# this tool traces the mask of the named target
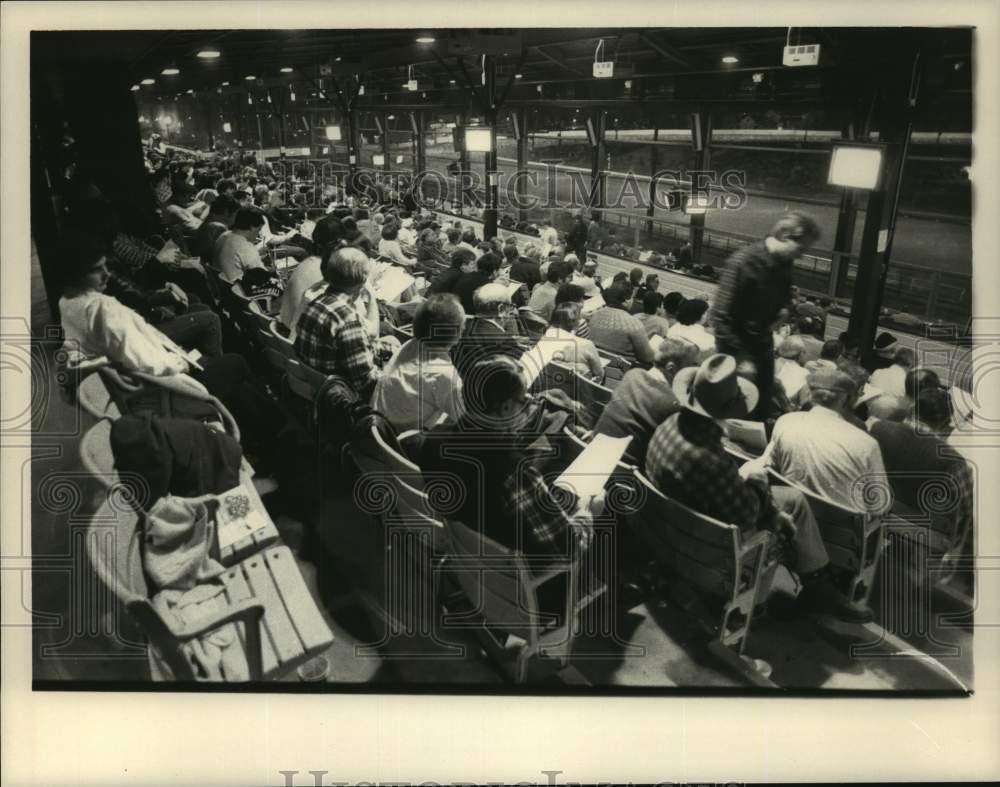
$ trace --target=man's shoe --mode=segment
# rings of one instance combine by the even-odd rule
[[[796,600],[797,605],[801,611],[806,612],[829,614],[845,622],[864,624],[872,621],[874,616],[871,610],[866,606],[853,603],[831,583],[829,579],[824,578],[808,584],[802,590]]]

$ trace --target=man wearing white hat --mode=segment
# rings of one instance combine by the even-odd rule
[[[868,622],[872,617],[869,609],[853,604],[835,588],[828,575],[829,558],[815,519],[803,494],[792,487],[769,488],[766,473],[758,470],[743,478],[735,461],[722,446],[722,429],[717,421],[733,418],[745,419],[757,406],[759,395],[755,384],[737,375],[737,361],[730,355],[714,354],[704,361],[700,367],[683,369],[674,377],[672,388],[683,409],[668,418],[657,428],[647,450],[644,473],[661,492],[704,514],[747,531],[770,530],[792,545],[783,562],[800,577],[803,586],[798,602],[803,610],[826,612],[847,621]]]

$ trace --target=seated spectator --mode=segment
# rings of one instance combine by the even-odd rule
[[[490,253],[479,256],[475,263],[475,269],[471,272],[461,274],[456,280],[451,290],[459,299],[467,313],[471,313],[475,311],[473,296],[477,289],[497,279],[501,260],[494,254]]]
[[[548,328],[535,345],[521,356],[521,364],[530,380],[534,380],[550,361],[557,361],[572,366],[583,376],[602,381],[604,373],[604,366],[595,346],[589,339],[579,337],[575,332],[581,321],[579,304],[571,302],[564,302],[553,308]]]
[[[874,344],[874,352],[865,359],[863,364],[870,374],[878,370],[887,368],[893,365],[895,358],[895,352],[899,345],[897,338],[888,332],[881,332],[876,338]]]
[[[715,337],[706,329],[705,325],[709,309],[707,302],[698,298],[686,300],[678,309],[678,321],[669,330],[668,335],[672,338],[683,338],[693,343],[702,351],[714,351],[716,344]]]
[[[451,266],[448,270],[438,273],[431,282],[428,289],[428,294],[434,294],[449,293],[453,291],[455,285],[462,275],[466,273],[472,273],[476,271],[477,261],[473,251],[463,248],[457,248],[451,253],[450,260]]]
[[[439,241],[437,231],[431,227],[427,227],[418,234],[417,249],[417,262],[419,267],[429,271],[434,272],[449,265],[450,259],[443,250]]]
[[[123,372],[138,372],[157,377],[169,377],[186,374],[201,384],[228,407],[248,435],[271,429],[272,439],[284,421],[279,409],[251,383],[250,372],[245,360],[235,353],[196,357],[151,325],[138,314],[104,292],[109,276],[105,246],[97,239],[87,235],[67,233],[60,242],[60,255],[65,276],[64,293],[58,304],[67,352],[72,361],[94,360],[104,357]]]
[[[510,265],[509,275],[511,280],[525,283],[531,289],[541,282],[541,276],[537,259],[533,260],[527,257],[520,256],[516,246],[505,246],[504,253],[506,258]]]
[[[905,382],[907,374],[915,367],[915,355],[913,350],[907,347],[897,346],[894,352],[892,364],[888,367],[874,370],[869,379],[869,388],[900,397],[906,396]]]
[[[286,283],[277,320],[288,330],[290,339],[294,340],[298,320],[307,303],[319,295],[325,287],[320,288],[316,287],[325,281],[323,273],[323,258],[316,254],[301,261],[292,272]]]
[[[648,337],[659,336],[666,338],[671,327],[669,321],[664,317],[662,312],[663,296],[655,291],[648,291],[643,294],[642,299],[643,312],[635,315],[644,326]]]
[[[512,332],[509,320],[512,308],[507,288],[500,283],[486,283],[473,294],[474,316],[467,322],[464,334],[452,351],[454,363],[462,378],[477,361],[497,355],[507,355],[517,360],[526,348],[517,333]]]
[[[806,385],[808,374],[801,361],[805,351],[803,343],[799,336],[790,336],[783,339],[777,350],[777,357],[775,363],[775,379],[781,382],[785,393],[791,404],[800,406],[808,401],[808,392],[803,391]]]
[[[582,312],[586,299],[583,288],[573,283],[561,285],[556,293],[555,304],[556,307],[564,303],[573,303],[580,307],[581,311],[581,317],[574,332],[578,337],[590,339],[589,323],[586,317],[582,316]]]
[[[545,276],[547,280],[535,286],[527,305],[530,310],[544,319],[548,321],[555,305],[555,298],[560,286],[569,282],[572,275],[572,269],[564,262],[558,261],[550,264]]]
[[[877,420],[892,421],[900,423],[904,422],[911,412],[913,403],[904,398],[897,397],[890,394],[883,394],[879,393],[865,403],[866,407],[866,430],[870,430],[871,425]]]
[[[634,292],[632,304],[630,308],[631,313],[636,315],[644,313],[643,297],[648,292],[659,292],[659,277],[655,274],[648,274],[644,283],[639,285]]]
[[[628,460],[642,467],[649,442],[658,426],[671,415],[682,409],[671,387],[676,371],[697,364],[697,348],[689,342],[676,339],[666,339],[656,350],[653,366],[649,369],[630,369],[614,389],[611,399],[594,427],[596,433],[617,437],[633,436],[625,455]]]
[[[829,577],[829,558],[816,521],[803,494],[792,487],[770,487],[765,473],[749,467],[744,478],[734,460],[723,447],[720,420],[747,417],[755,408],[759,394],[754,384],[737,376],[734,357],[718,353],[705,360],[700,367],[681,370],[674,378],[672,388],[683,409],[667,418],[654,432],[646,454],[645,472],[650,481],[666,495],[712,518],[735,525],[748,535],[763,529],[776,533],[780,541],[794,543],[794,556],[785,557],[786,566],[797,574],[803,586],[798,601],[802,609],[828,612],[849,621],[864,622],[871,620],[871,611],[853,604],[838,591]]]
[[[804,348],[803,365],[811,361],[820,359],[823,347],[822,332],[822,324],[816,319],[809,317],[797,317],[796,322],[796,330],[802,341]]]
[[[369,260],[358,248],[345,247],[335,250],[324,270],[327,287],[323,293],[305,306],[296,325],[295,351],[302,363],[325,374],[336,374],[345,379],[363,401],[369,399],[380,372],[376,360],[376,351],[369,328],[359,314],[355,302],[368,285]],[[368,321],[379,322],[378,304],[372,295],[368,302]]]
[[[854,362],[858,362],[860,355],[859,341],[845,330],[838,335],[837,339],[843,347],[843,357]]]
[[[605,307],[599,308],[592,314],[589,322],[591,338],[598,347],[621,356],[634,363],[648,365],[652,363],[654,354],[642,322],[626,311],[625,304],[633,288],[627,281],[619,281],[604,290]]]
[[[449,495],[449,507],[441,515],[460,522],[507,548],[535,557],[570,555],[572,540],[585,547],[591,540],[591,510],[581,501],[567,498],[565,494],[555,495],[534,464],[525,459],[524,440],[517,438],[531,416],[530,401],[518,363],[506,357],[493,357],[477,362],[471,369],[463,391],[464,413],[457,423],[440,425],[427,434],[419,451],[419,465],[426,474],[451,478],[457,487],[453,496]],[[452,498],[459,503],[456,511]]]
[[[938,388],[929,387],[916,390],[915,408],[901,424],[880,419],[871,425],[871,434],[880,447],[883,460],[896,501],[911,509],[923,511],[929,490],[934,489],[934,510],[953,518],[956,534],[970,533],[973,523],[974,490],[972,467],[946,443],[951,430],[953,418],[951,401],[948,393]]]
[[[461,240],[459,245],[474,252],[477,250],[478,239],[474,230],[470,227],[463,230],[461,234]]]
[[[914,368],[907,371],[904,381],[904,393],[911,403],[916,401],[916,398],[919,392],[925,389],[941,389],[940,379],[937,373],[930,369],[926,368]]]
[[[172,181],[169,170],[165,169],[154,174],[152,180],[153,193],[168,230],[175,231],[170,234],[181,239],[186,236],[192,236],[200,226],[202,222],[182,204],[183,198]]]
[[[831,361],[838,364],[844,354],[844,346],[839,340],[833,339],[824,342],[820,354],[820,359]]]
[[[449,227],[445,232],[446,242],[441,246],[441,250],[450,257],[458,248],[462,238],[462,231],[457,227]]]
[[[884,496],[865,494],[866,483],[878,483],[885,473],[877,442],[863,430],[849,423],[844,417],[856,392],[854,381],[842,371],[822,369],[808,374],[811,407],[808,411],[788,413],[777,418],[768,447],[758,462],[761,468],[772,467],[783,476],[817,494],[851,509],[864,510],[877,515],[883,513],[887,507]]]
[[[220,235],[216,241],[214,257],[221,278],[230,285],[238,282],[248,270],[264,267],[257,245],[265,220],[263,214],[255,208],[246,208],[238,211],[233,222],[232,229]]]
[[[664,296],[662,305],[663,315],[672,327],[677,321],[677,317],[680,306],[686,301],[685,296],[681,293],[677,291],[672,291]]]
[[[583,287],[587,299],[595,296],[601,294],[601,285],[599,277],[597,275],[597,263],[589,260],[582,263],[582,267],[573,276],[572,283]]]
[[[398,432],[414,429],[429,430],[446,418],[455,423],[461,415],[461,380],[451,360],[450,351],[458,342],[464,328],[465,313],[455,296],[448,294],[433,295],[419,305],[413,319],[413,336],[386,365],[376,385],[372,401],[373,408],[384,415]]]
[[[201,258],[202,263],[213,265],[213,256],[217,239],[230,228],[234,221],[239,208],[238,203],[230,197],[221,195],[213,201],[205,218],[201,225],[195,233],[190,245],[193,254]]]
[[[386,224],[383,228],[381,236],[377,249],[379,255],[406,267],[415,267],[417,262],[415,258],[409,256],[404,253],[399,240],[399,230],[395,224]]]

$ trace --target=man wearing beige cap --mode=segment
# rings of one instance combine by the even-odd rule
[[[836,589],[829,575],[829,558],[818,525],[802,492],[789,486],[769,488],[767,474],[760,468],[741,474],[735,461],[722,446],[722,427],[716,422],[732,418],[745,419],[755,408],[760,397],[754,384],[736,374],[737,362],[731,355],[714,354],[699,366],[680,370],[674,378],[672,388],[683,409],[668,418],[657,428],[647,450],[644,473],[662,493],[708,516],[737,526],[745,533],[768,529],[792,545],[782,561],[798,575],[803,587],[797,603],[802,610],[829,613],[845,621],[868,622],[873,618],[869,609],[852,603]]]
[[[796,404],[801,404],[799,395],[806,384],[808,373],[802,364],[802,359],[805,353],[805,347],[801,338],[797,336],[790,336],[783,339],[777,349],[777,358],[775,364],[775,378],[782,383],[785,393],[791,403]]]
[[[885,484],[885,471],[878,442],[863,430],[845,420],[844,413],[856,391],[856,383],[844,371],[822,367],[809,373],[807,381],[811,405],[809,410],[785,414],[776,421],[770,442],[761,458],[747,465],[772,468],[787,478],[811,491],[849,508],[880,514],[888,507],[885,495],[864,495],[867,483]]]

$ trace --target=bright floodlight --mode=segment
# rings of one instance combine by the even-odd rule
[[[685,211],[687,215],[704,215],[710,207],[710,198],[706,195],[692,195],[688,200],[685,207]]]
[[[281,73],[292,73],[294,69],[291,67],[282,67],[280,70]]]
[[[422,44],[427,44],[434,43],[436,39],[430,36],[423,36],[416,38],[416,42]]]
[[[404,160],[404,156],[402,154],[398,154],[395,158],[395,163],[398,164],[402,164]]]
[[[132,91],[136,91],[140,90],[140,86],[141,85],[135,84],[131,86],[130,90]]]
[[[167,67],[169,68],[164,68],[161,72],[162,75],[170,76],[179,74],[180,73],[179,69],[171,67]]]
[[[223,131],[226,133],[230,133],[232,132],[232,128],[230,122],[229,123],[228,121],[223,123]]]
[[[256,79],[256,76],[252,75],[247,75],[246,77],[245,75],[245,80],[250,81],[251,81]]]
[[[829,184],[871,190],[879,187],[883,152],[882,148],[874,146],[842,145],[834,144],[832,152],[828,180]]]
[[[331,125],[325,127],[326,138],[331,141],[340,141],[342,138],[341,133],[341,129],[339,125]]]
[[[197,53],[197,57],[203,59],[214,59],[219,58],[221,54],[218,50],[210,49],[205,49],[207,50],[202,50]]]
[[[151,78],[146,78],[142,80],[141,79],[141,84],[144,85],[151,85],[155,84],[155,79]]]
[[[722,57],[722,62],[725,64],[735,64],[739,62],[739,60],[736,56],[730,55]]]
[[[375,166],[380,167],[385,165],[385,156],[382,154],[372,154],[372,165]]]
[[[488,127],[465,127],[465,147],[468,152],[488,152],[492,151],[492,129]]]

